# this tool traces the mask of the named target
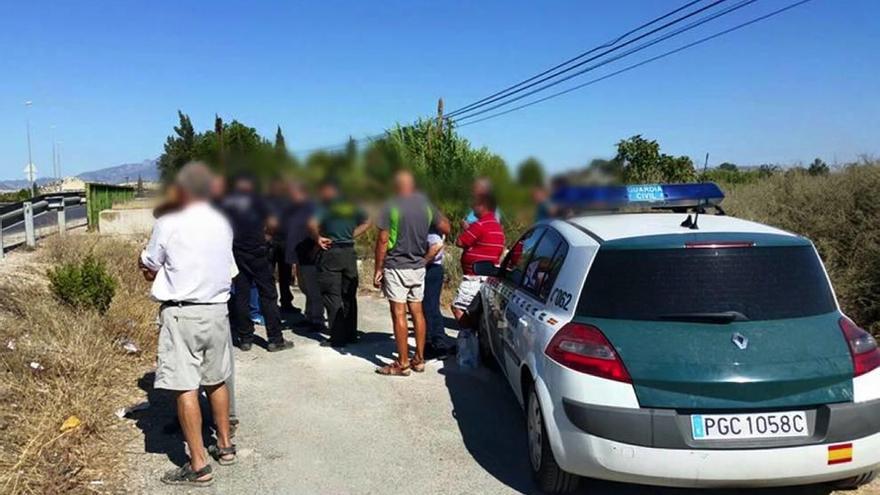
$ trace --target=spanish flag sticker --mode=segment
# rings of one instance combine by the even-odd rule
[[[852,461],[853,449],[852,443],[847,443],[828,446],[828,465],[832,465],[850,462]]]

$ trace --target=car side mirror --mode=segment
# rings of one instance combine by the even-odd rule
[[[473,268],[475,275],[497,277],[499,269],[490,261],[479,261],[474,263]]]

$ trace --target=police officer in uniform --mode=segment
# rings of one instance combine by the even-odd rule
[[[277,269],[278,277],[278,284],[280,299],[280,309],[282,313],[290,313],[298,311],[293,305],[293,295],[291,291],[292,275],[292,265],[286,260],[286,242],[288,234],[288,217],[291,213],[292,208],[287,185],[282,179],[273,181],[270,196],[266,199],[272,216],[277,220],[277,227],[272,231],[269,243],[269,257],[271,269],[274,273]]]
[[[277,292],[268,257],[266,234],[275,222],[263,200],[257,195],[254,178],[244,175],[235,178],[232,191],[223,199],[221,205],[233,229],[233,254],[239,273],[233,280],[233,294],[230,300],[230,313],[233,333],[237,336],[239,347],[242,351],[249,351],[252,347],[254,336],[254,326],[249,315],[249,293],[253,283],[259,292],[260,304],[265,320],[268,342],[267,351],[274,352],[293,348],[293,342],[283,340],[281,322],[277,302]]]
[[[320,344],[326,347],[342,347],[357,340],[357,295],[358,281],[357,260],[354,246],[356,238],[368,229],[370,225],[367,216],[362,209],[353,203],[340,197],[337,186],[331,182],[326,182],[321,185],[319,193],[321,203],[309,225],[310,233],[320,249],[317,259],[318,282],[329,325],[330,339]]]

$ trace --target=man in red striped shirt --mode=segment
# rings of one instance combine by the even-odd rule
[[[491,193],[486,193],[475,196],[473,210],[477,220],[469,225],[458,237],[456,244],[463,249],[461,261],[463,277],[452,305],[452,310],[462,330],[470,328],[466,312],[471,302],[478,292],[486,278],[475,274],[473,267],[474,263],[481,261],[489,261],[496,265],[504,252],[505,242],[505,234],[495,215],[496,203]]]

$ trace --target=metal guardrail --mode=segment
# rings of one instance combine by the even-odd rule
[[[33,248],[36,244],[36,240],[56,232],[61,235],[71,228],[82,226],[87,223],[86,207],[86,198],[84,193],[61,193],[41,195],[29,200],[0,207],[0,259],[4,256],[5,251],[9,248],[23,244]]]

